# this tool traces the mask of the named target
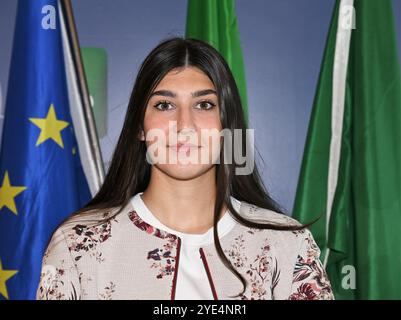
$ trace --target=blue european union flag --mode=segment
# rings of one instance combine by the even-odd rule
[[[83,207],[91,198],[89,187],[83,172],[69,108],[66,74],[64,62],[61,30],[57,12],[59,3],[55,0],[19,0],[6,104],[0,158],[0,299],[34,299],[40,276],[42,256],[52,233],[60,222],[76,210]]]

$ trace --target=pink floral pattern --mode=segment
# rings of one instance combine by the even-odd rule
[[[248,259],[245,254],[245,242],[244,235],[240,234],[234,241],[229,250],[225,250],[234,267],[244,269],[246,277],[250,284],[250,291],[249,296],[245,293],[241,295],[241,299],[243,300],[266,299],[267,295],[266,288],[266,284],[269,279],[270,272],[271,258],[269,254],[270,246],[267,240],[261,245],[259,252],[253,259]],[[254,230],[250,228],[249,233],[253,234]]]
[[[249,266],[246,272],[250,279],[251,289],[250,296],[249,298],[244,294],[242,298],[244,300],[253,299],[266,299],[266,283],[267,283],[270,271],[271,258],[269,254],[270,247],[266,239],[265,242],[260,249],[260,253],[258,253]]]
[[[113,293],[115,293],[116,286],[111,280],[108,285],[104,287],[104,288],[103,292],[99,294],[100,301],[101,300],[112,300]]]
[[[176,256],[176,242],[174,238],[169,237],[167,242],[164,244],[162,249],[157,248],[148,252],[147,259],[153,261],[150,266],[150,268],[158,270],[157,271],[156,279],[160,279],[166,276],[173,275],[175,270]]]
[[[234,241],[229,250],[224,250],[224,252],[228,253],[228,256],[232,263],[234,267],[239,268],[244,268],[246,265],[248,259],[245,255],[244,253],[245,249],[244,242],[245,242],[243,233],[241,234],[235,238]]]
[[[134,224],[135,226],[151,235],[154,235],[160,238],[166,238],[168,237],[172,238],[176,238],[176,236],[171,234],[167,232],[154,227],[150,225],[140,218],[136,211],[134,210],[128,213],[130,219]]]
[[[330,300],[334,298],[330,283],[326,273],[319,259],[320,250],[310,235],[305,239],[307,244],[306,254],[302,255],[298,255],[294,270],[293,279],[293,292],[288,299],[292,300]]]
[[[79,253],[83,251],[89,254],[89,256],[95,258],[97,262],[102,263],[104,259],[102,252],[97,249],[98,244],[102,243],[106,241],[111,238],[112,222],[119,222],[114,218],[112,219],[108,219],[104,224],[89,227],[85,225],[81,224],[76,225],[71,229],[75,232],[68,235],[69,241],[69,249],[70,251]],[[82,254],[75,256],[75,261],[79,261],[82,257]],[[105,213],[103,218],[107,218],[108,213]]]
[[[40,284],[37,295],[39,299],[44,300],[76,300],[80,298],[75,287],[73,283],[66,283],[63,279],[65,272],[71,272],[70,270],[66,270],[64,265],[66,260],[62,260],[59,266],[55,267],[51,265],[47,265],[41,270]],[[70,287],[69,296],[66,296],[65,291],[61,289],[66,286],[66,285]]]
[[[250,257],[245,255],[246,249],[248,245],[243,233],[236,237],[228,250],[224,250],[230,260],[235,268],[239,269],[246,278],[251,288],[241,295],[242,300],[266,299],[270,296],[273,300],[275,296],[275,290],[279,283],[281,273],[278,260],[271,253],[270,242],[266,238],[255,257]],[[306,249],[298,255],[293,274],[293,291],[289,299],[295,300],[306,299],[334,299],[329,281],[319,259],[320,251],[310,233],[304,230],[300,230],[291,232],[297,236],[304,234],[308,234],[305,238],[305,244]],[[250,228],[247,233],[253,234],[261,229],[256,229]],[[266,291],[270,288],[270,292]]]
[[[156,278],[161,279],[166,276],[169,276],[174,274],[177,257],[177,236],[167,232],[154,227],[150,225],[140,218],[136,211],[134,210],[129,213],[129,217],[132,222],[139,228],[149,234],[154,235],[167,241],[162,248],[156,248],[148,252],[147,259],[152,261],[150,268],[157,270]]]

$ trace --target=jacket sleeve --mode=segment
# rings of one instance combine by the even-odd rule
[[[320,250],[315,241],[310,231],[306,229],[306,233],[301,234],[303,238],[299,253],[298,254],[294,268],[293,274],[293,278],[290,296],[289,297],[290,300],[334,300],[334,296],[332,290],[331,285],[323,266],[319,258],[320,256]]]
[[[73,260],[64,235],[62,230],[57,229],[52,238],[47,248],[42,261],[42,266],[39,285],[37,289],[36,298],[38,300],[75,300],[80,299],[80,284],[78,272]]]

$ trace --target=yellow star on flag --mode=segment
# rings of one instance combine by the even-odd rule
[[[1,259],[0,262],[0,294],[4,296],[7,299],[9,299],[6,283],[6,281],[15,275],[18,271],[16,270],[4,270],[3,271]]]
[[[69,125],[69,123],[65,121],[57,119],[53,104],[51,104],[48,112],[46,118],[29,118],[29,120],[42,130],[37,141],[35,146],[37,146],[44,142],[48,139],[52,139],[59,145],[63,148],[64,147],[61,135],[61,131]]]
[[[11,186],[8,174],[8,170],[7,172],[6,170],[2,185],[0,188],[0,210],[5,206],[9,208],[15,215],[17,215],[17,211],[14,199],[17,195],[24,191],[24,190],[28,188],[24,186]]]

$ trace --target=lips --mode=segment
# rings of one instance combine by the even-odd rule
[[[184,143],[183,144],[179,144],[168,146],[172,149],[177,152],[187,152],[191,150],[191,149],[195,149],[200,148],[200,146],[192,144]]]

